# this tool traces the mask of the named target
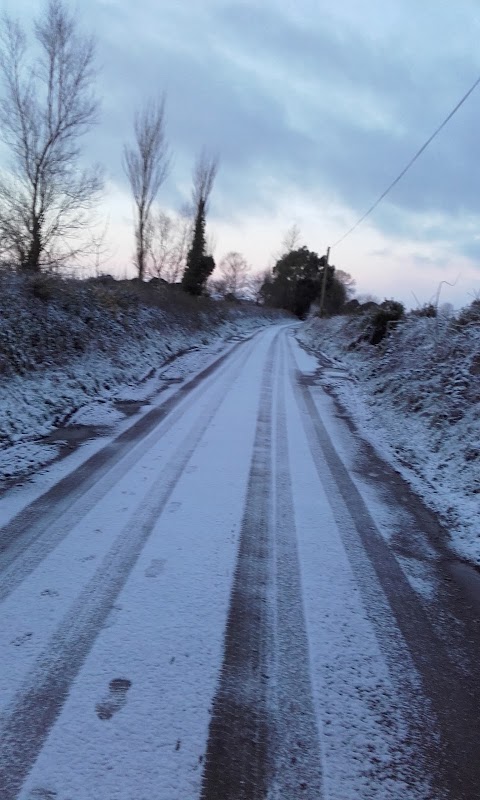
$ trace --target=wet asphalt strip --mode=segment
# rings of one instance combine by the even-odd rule
[[[208,409],[197,419],[172,458],[165,466],[143,500],[141,509],[136,511],[119,535],[97,570],[70,608],[42,653],[37,659],[12,703],[0,716],[0,776],[1,800],[15,800],[30,769],[37,757],[69,694],[73,682],[78,674],[156,523],[189,461],[225,397],[250,354],[250,348],[245,348],[240,357],[233,359],[234,376],[227,370],[218,385]]]
[[[335,449],[308,388],[298,373],[292,376],[292,384],[319,477],[325,487],[355,575],[394,681],[401,690],[405,688],[408,670],[402,662],[402,652],[397,648],[388,622],[375,606],[378,601],[378,584],[388,604],[389,612],[402,636],[421,682],[422,696],[404,696],[405,707],[412,711],[412,735],[418,748],[418,764],[412,766],[413,773],[426,770],[434,784],[435,798],[447,797],[451,800],[478,800],[480,781],[480,726],[478,712],[480,705],[480,675],[466,675],[464,667],[455,660],[456,647],[452,647],[452,653],[433,628],[417,596],[410,586],[390,547],[380,533],[351,477]]]
[[[212,709],[202,787],[201,800],[260,800],[267,797],[278,797],[284,800],[321,800],[322,784],[318,736],[309,669],[308,641],[304,619],[289,467],[283,380],[283,351],[281,355],[277,403],[274,407],[274,380],[278,351],[278,339],[272,345],[266,361],[236,567],[225,634],[224,657]],[[274,445],[276,469],[274,487],[273,476]],[[273,424],[274,412],[277,422],[275,430]]]
[[[229,359],[237,357],[243,350],[249,353],[253,346],[252,337],[237,344],[185,384],[169,399],[143,416],[134,424],[34,501],[0,529],[0,601],[4,600],[40,563],[65,537],[82,518],[123,476],[144,454],[145,450],[136,446],[157,428],[156,436],[162,436],[162,422],[170,426],[175,421],[172,414],[179,418],[198,398],[198,393],[208,390],[211,379],[217,379],[219,371],[230,368]],[[177,409],[182,400],[188,401]],[[197,390],[196,396],[192,397],[193,390]]]

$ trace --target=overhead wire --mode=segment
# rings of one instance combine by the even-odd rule
[[[394,187],[398,183],[435,138],[441,131],[456,113],[480,83],[480,75],[475,82],[447,116],[411,159],[400,173],[374,203],[346,233],[332,245],[330,249],[334,248],[342,242],[361,225],[366,218],[371,214]]]

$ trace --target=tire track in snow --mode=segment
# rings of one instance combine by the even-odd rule
[[[4,600],[42,561],[68,534],[71,530],[145,454],[161,437],[164,431],[183,415],[209,388],[222,372],[229,369],[232,356],[236,358],[240,353],[243,344],[250,353],[254,343],[249,338],[247,346],[243,340],[181,387],[177,392],[158,407],[154,408],[130,427],[19,513],[0,530],[0,602]]]
[[[72,684],[80,670],[155,525],[188,463],[238,375],[250,355],[249,348],[230,364],[218,386],[210,406],[193,425],[176,452],[150,489],[143,501],[144,505],[135,518],[136,527],[133,531],[131,521],[126,525],[94,575],[86,585],[26,677],[23,687],[0,718],[0,739],[2,746],[0,757],[0,783],[2,800],[15,800],[28,773],[39,753],[68,696]]]
[[[274,363],[278,342],[278,334],[267,355],[260,396],[260,402],[236,567],[225,634],[224,656],[210,722],[201,795],[202,800],[259,800],[267,796],[274,768],[270,744],[275,725],[270,686],[274,667],[273,654],[272,495],[271,475],[272,467],[272,412]]]
[[[435,799],[447,796],[450,800],[477,800],[480,775],[478,710],[480,699],[479,679],[465,677],[461,665],[454,663],[444,643],[437,635],[389,546],[381,535],[360,493],[335,449],[301,373],[292,376],[292,386],[320,481],[324,485],[353,569],[387,661],[391,675],[403,696],[420,764],[431,777],[436,789]],[[405,647],[422,685],[422,697],[415,696],[414,685],[409,678],[409,668],[405,661]],[[398,630],[391,628],[393,621]]]
[[[304,615],[289,466],[284,388],[284,356],[277,372],[277,425],[273,430],[275,353],[272,349],[266,363],[236,568],[225,635],[224,658],[212,710],[201,800],[258,800],[268,798],[322,800],[322,780],[320,751],[309,666],[309,649]],[[275,494],[272,479],[274,453],[276,458],[275,477]]]
[[[310,657],[304,609],[294,512],[285,402],[285,345],[283,336],[276,411],[275,482],[275,543],[276,577],[276,702],[277,712],[274,792],[272,796],[281,800],[295,800],[300,797],[306,800],[321,800],[324,794],[323,785],[320,747],[310,669]]]

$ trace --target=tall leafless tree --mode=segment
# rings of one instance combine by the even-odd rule
[[[222,284],[224,289],[224,294],[239,298],[246,290],[248,283],[248,277],[249,267],[244,257],[239,252],[231,251],[221,260],[218,267]]]
[[[95,41],[80,32],[76,21],[61,0],[50,0],[33,27],[36,44],[31,43],[24,28],[8,15],[4,15],[0,24],[0,78],[3,84],[3,93],[0,102],[0,135],[12,155],[10,165],[0,173],[0,250],[2,258],[33,271],[56,264],[80,248],[78,241],[88,225],[93,206],[102,188],[102,176],[98,167],[87,169],[81,166],[80,140],[97,120],[98,102],[93,91],[95,76]]]
[[[276,260],[293,251],[299,248],[300,244],[301,236],[300,228],[297,223],[293,223],[286,231],[282,240],[280,251],[276,254]]]
[[[335,269],[335,275],[336,279],[345,286],[346,296],[348,300],[352,298],[355,293],[355,288],[356,282],[354,278],[347,272],[340,269]]]
[[[144,280],[147,267],[147,258],[151,246],[152,228],[152,206],[169,172],[170,158],[165,132],[165,97],[158,101],[148,101],[140,111],[136,113],[134,122],[135,142],[133,146],[124,145],[123,161],[124,169],[129,181],[134,199],[136,215],[135,228],[136,251],[135,262],[139,279]]]
[[[187,255],[191,240],[192,222],[191,215],[187,209],[183,209],[179,214],[171,214],[161,211],[153,218],[150,248],[150,262],[148,272],[152,277],[162,278],[169,283],[177,283],[185,268]]]
[[[194,213],[197,217],[201,205],[205,216],[208,210],[208,203],[218,169],[218,157],[213,155],[209,155],[203,150],[199,156],[194,166],[193,179],[193,186],[192,197]]]
[[[248,279],[248,295],[258,304],[262,304],[265,299],[261,288],[267,283],[273,280],[272,272],[271,269],[264,269],[263,271],[252,273]]]

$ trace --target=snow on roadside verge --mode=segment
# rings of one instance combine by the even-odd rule
[[[235,312],[227,319],[212,325],[211,329],[190,330],[177,324],[169,326],[161,335],[158,331],[146,342],[126,339],[121,350],[116,349],[114,356],[104,352],[86,353],[66,365],[2,379],[0,410],[0,429],[3,441],[0,445],[0,488],[12,481],[52,462],[59,454],[64,441],[61,436],[56,440],[44,440],[58,425],[87,426],[97,433],[108,430],[125,418],[121,404],[136,403],[139,407],[172,383],[179,382],[202,368],[225,348],[226,342],[249,336],[260,328],[273,323],[273,318],[259,309],[258,314]]]
[[[298,332],[298,340],[309,350],[325,354],[332,360],[333,369],[326,369],[322,378],[354,420],[362,436],[370,441],[377,451],[395,467],[429,506],[439,514],[451,536],[451,544],[459,555],[480,565],[480,375],[477,370],[480,351],[480,326],[455,328],[451,322],[425,318],[409,318],[392,332],[384,345],[375,347],[358,341],[362,323],[358,317],[336,317],[327,320],[311,319]],[[336,369],[348,370],[353,380],[345,381]]]

